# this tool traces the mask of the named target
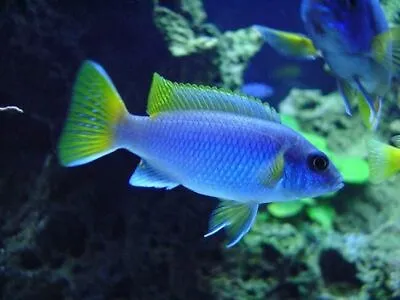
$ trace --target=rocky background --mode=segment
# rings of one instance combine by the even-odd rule
[[[286,123],[302,132],[332,155],[344,173],[347,185],[340,193],[324,199],[306,199],[293,206],[266,206],[259,215],[255,227],[236,248],[225,250],[223,233],[204,240],[210,212],[217,202],[181,188],[165,191],[129,187],[127,182],[139,159],[123,150],[76,170],[59,167],[55,153],[57,140],[68,106],[75,73],[84,58],[96,60],[107,70],[132,113],[143,114],[152,73],[156,71],[173,80],[222,86],[233,89],[240,88],[248,66],[263,47],[260,37],[248,27],[228,31],[211,24],[200,1],[105,1],[5,0],[0,6],[0,107],[16,105],[24,111],[0,111],[0,299],[55,300],[185,299],[397,299],[400,295],[400,213],[398,180],[374,187],[368,183],[363,139],[366,133],[358,116],[350,119],[344,115],[337,94],[324,95],[318,90],[293,89],[278,107]],[[381,134],[385,139],[400,132],[397,84],[389,98]],[[385,2],[395,23],[398,9],[395,1]]]

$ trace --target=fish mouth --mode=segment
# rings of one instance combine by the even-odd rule
[[[335,192],[343,188],[344,186],[343,177],[340,175],[336,177],[333,184],[333,191],[335,191]]]
[[[337,191],[343,188],[344,187],[344,183],[342,182],[341,182],[337,184],[335,188],[335,191]]]

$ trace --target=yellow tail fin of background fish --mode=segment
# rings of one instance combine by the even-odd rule
[[[61,164],[65,166],[76,166],[87,163],[116,150],[115,134],[117,126],[128,113],[125,106],[111,80],[101,66],[91,61],[86,61],[82,66],[78,73],[74,88],[72,100],[71,104],[65,125],[61,135],[58,147],[58,154]]]
[[[374,138],[369,140],[367,144],[368,156],[368,160],[370,171],[370,181],[374,183],[379,183],[383,181],[388,179],[400,171],[400,149],[387,144],[381,142]],[[395,136],[393,140],[396,146],[400,146],[400,136]]]
[[[391,28],[387,31],[375,37],[372,47],[375,58],[379,62],[384,64],[387,68],[391,69],[393,73],[398,75],[400,72],[400,26],[396,26]],[[391,55],[387,55],[389,52],[388,46],[390,49]]]

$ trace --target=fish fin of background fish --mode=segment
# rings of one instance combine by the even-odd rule
[[[337,82],[337,86],[343,100],[344,108],[345,108],[345,112],[350,116],[352,115],[352,112],[350,100],[351,98],[352,100],[355,95],[354,89],[352,88],[350,84],[342,80],[338,79]]]
[[[357,93],[357,100],[360,116],[364,125],[365,125],[367,129],[372,129],[372,125],[370,122],[370,110],[368,105],[364,97],[361,93]]]
[[[392,61],[395,75],[400,75],[400,26],[397,26],[390,29],[392,42]]]
[[[223,228],[225,228],[229,241],[226,247],[228,248],[234,246],[250,229],[254,223],[257,213],[259,204],[255,203],[243,203],[227,200],[221,200],[217,208],[213,211],[209,223],[209,230],[205,237],[211,236]]]
[[[380,63],[384,65],[386,68],[391,70],[394,74],[398,74],[400,71],[400,27],[396,26],[391,28],[387,31],[376,36],[373,41],[372,44],[373,57]],[[388,54],[391,52],[391,55]]]
[[[266,169],[261,172],[261,177],[260,178],[263,185],[269,188],[273,188],[281,179],[282,178],[285,164],[284,154],[286,150],[286,148],[285,148],[280,151],[279,152],[275,158],[271,163],[270,165],[265,168]]]
[[[242,86],[240,90],[243,94],[257,98],[261,100],[262,101],[266,99],[267,98],[272,96],[274,92],[274,89],[270,86],[264,83],[258,82],[250,82],[243,85]]]
[[[391,140],[396,147],[399,148],[400,148],[400,135],[395,135],[397,136],[393,136],[391,139]]]
[[[368,157],[368,161],[370,173],[370,181],[374,183],[379,183],[389,178],[398,172],[400,168],[400,149],[394,147],[381,142],[373,138],[368,141],[367,145]]]
[[[61,164],[65,166],[75,166],[88,163],[98,158],[114,151],[118,148],[118,142],[115,137],[115,129],[122,119],[129,114],[123,102],[111,80],[103,68],[98,64],[92,61],[85,61],[78,72],[73,91],[72,100],[67,117],[58,145],[58,156]]]
[[[151,166],[143,160],[141,161],[135,170],[132,176],[130,177],[129,184],[133,186],[146,187],[163,188],[170,189],[174,188],[179,185],[179,184],[171,180],[161,172]]]
[[[260,33],[266,43],[268,43],[275,50],[283,55],[296,58],[303,59],[316,59],[320,54],[318,50],[315,47],[311,39],[302,34],[282,31],[259,25],[253,25],[253,29]]]
[[[280,116],[272,106],[263,104],[259,99],[239,93],[235,93],[226,89],[190,84],[177,83],[170,81],[156,73],[154,73],[148,100],[147,113],[154,118],[157,114],[168,111],[201,110],[227,112],[280,123]]]
[[[366,128],[371,130],[374,131],[376,130],[379,124],[381,116],[383,98],[379,96],[376,99],[374,105],[374,110],[376,111],[376,115],[375,118],[371,123],[370,118],[371,112],[368,104],[365,98],[362,94],[358,92],[356,95],[358,106],[359,112],[363,123],[366,127]]]
[[[357,77],[354,80],[359,90],[359,92],[361,92],[364,97],[366,102],[368,105],[370,112],[369,119],[369,123],[372,124],[373,124],[374,120],[376,120],[377,114],[377,112],[375,108],[375,102],[373,98],[371,96],[365,89]]]
[[[371,125],[371,129],[374,131],[376,131],[380,122],[381,117],[382,113],[383,101],[383,97],[379,96],[377,96],[375,101],[374,106],[376,113],[375,119],[373,121]]]

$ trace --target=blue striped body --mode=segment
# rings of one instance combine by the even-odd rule
[[[332,166],[323,182],[318,174],[307,171],[306,158],[309,153],[318,151],[300,135],[282,124],[244,116],[221,112],[199,111],[179,111],[162,113],[154,118],[131,116],[120,127],[118,135],[119,145],[138,155],[147,163],[164,174],[171,180],[180,184],[198,193],[215,197],[242,202],[254,201],[258,203],[291,200],[306,196],[311,196],[336,189],[341,179],[336,169]],[[283,148],[287,148],[284,177],[276,186],[272,187],[265,184],[264,180],[270,166]]]

